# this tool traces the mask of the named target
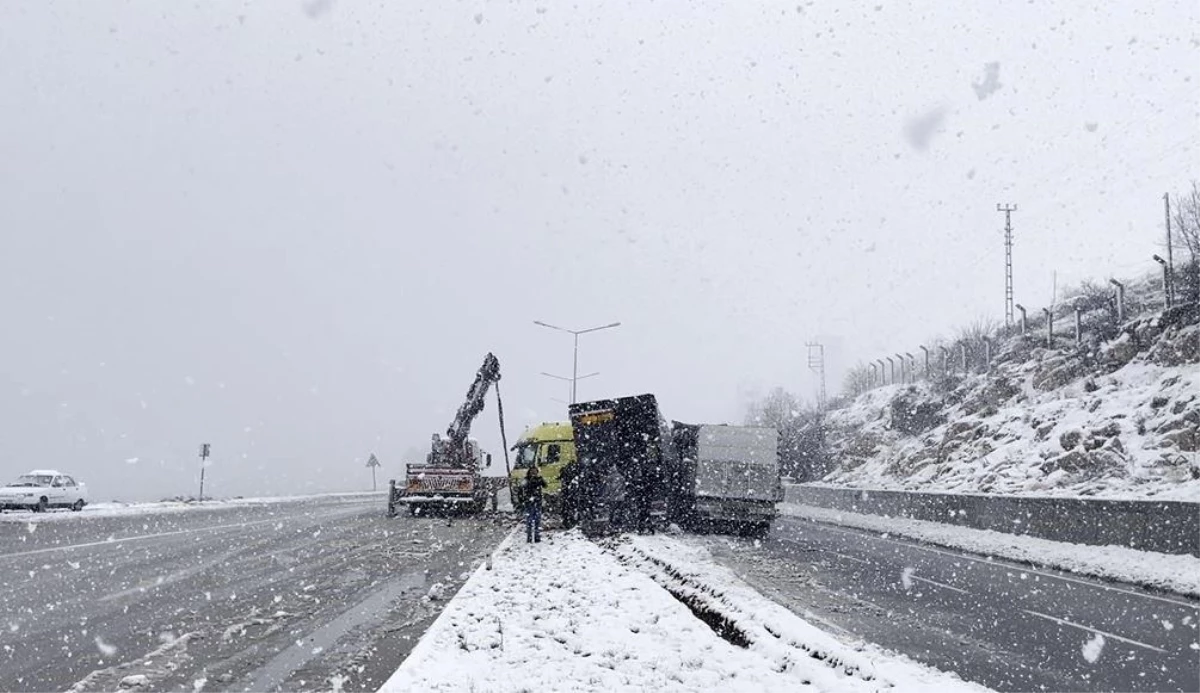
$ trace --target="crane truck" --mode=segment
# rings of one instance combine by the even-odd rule
[[[496,502],[496,492],[506,484],[506,478],[484,476],[479,472],[492,464],[491,455],[483,453],[477,441],[469,437],[472,422],[484,408],[488,391],[495,385],[502,440],[504,436],[503,410],[499,392],[500,366],[496,357],[489,352],[468,390],[466,397],[444,435],[433,433],[430,451],[423,464],[407,464],[405,484],[399,487],[392,479],[389,492],[388,515],[395,516],[400,506],[407,505],[412,516],[432,512],[456,510],[460,512],[475,513],[482,511],[490,498],[494,509]]]

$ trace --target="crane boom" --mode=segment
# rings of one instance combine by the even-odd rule
[[[452,450],[461,450],[468,438],[472,422],[482,410],[490,387],[500,379],[500,366],[497,358],[490,351],[486,357],[467,393],[465,400],[447,430],[445,435]]]

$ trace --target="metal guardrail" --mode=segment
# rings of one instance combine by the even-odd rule
[[[1190,554],[1200,557],[1200,503],[1174,501],[1085,499],[1079,498],[1026,497],[852,489],[788,484],[785,488],[785,502],[795,503],[860,513],[914,519],[1090,545],[1112,545],[1171,554]]]

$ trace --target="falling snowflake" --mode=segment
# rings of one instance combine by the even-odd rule
[[[1094,663],[1098,660],[1105,645],[1105,639],[1101,634],[1097,633],[1092,639],[1084,643],[1081,651],[1084,658],[1090,663]]]

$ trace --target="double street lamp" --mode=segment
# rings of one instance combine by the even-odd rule
[[[546,372],[540,372],[543,376],[569,383],[572,385],[572,393],[574,390],[574,385],[575,381],[584,379],[599,375],[599,372],[594,372],[574,378],[558,375]],[[557,402],[564,404],[570,404],[570,402],[565,402],[556,398],[552,398]]]
[[[574,330],[561,327],[538,321],[534,321],[534,324],[551,329],[572,334],[574,339],[573,366],[572,375],[570,379],[571,385],[571,403],[574,404],[577,400],[577,381],[581,379],[578,375],[578,344],[580,335],[607,329],[618,327],[621,323],[617,322],[605,325],[579,330]],[[550,377],[559,377],[551,375]]]

